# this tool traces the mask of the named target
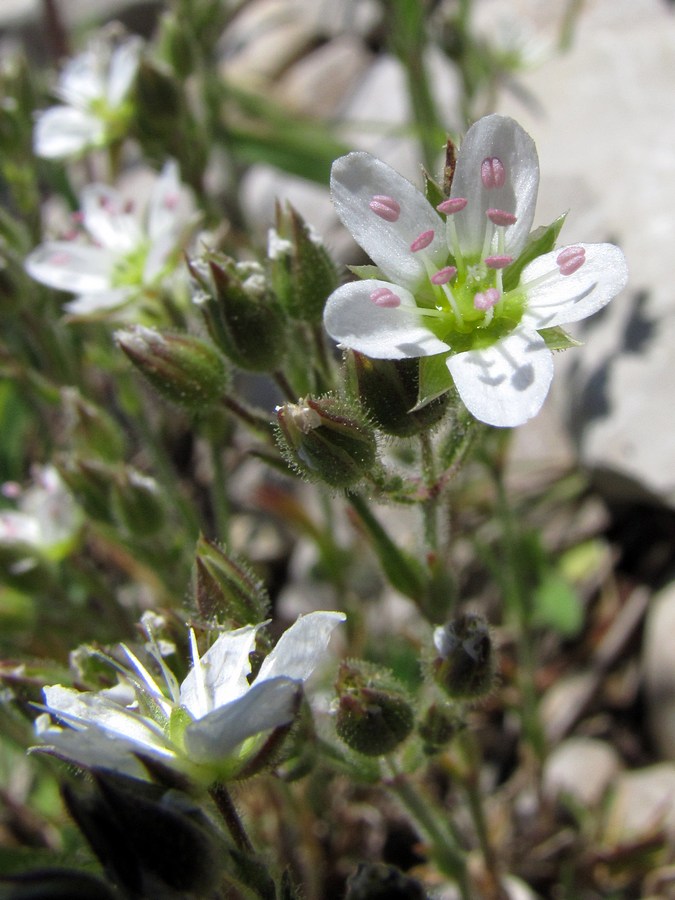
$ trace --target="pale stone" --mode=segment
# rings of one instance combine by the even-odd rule
[[[670,842],[675,842],[675,765],[668,763],[661,763],[643,769],[621,773],[617,778],[615,790],[608,808],[604,838],[605,842],[611,845],[617,845],[649,836],[664,830]]]
[[[653,598],[646,616],[642,661],[645,696],[648,710],[648,724],[654,742],[661,756],[671,760],[675,759],[675,583],[671,583]]]
[[[553,750],[546,762],[543,774],[543,788],[545,795],[551,799],[570,797],[579,804],[586,807],[597,806],[621,769],[621,761],[615,749],[601,740],[580,736],[570,738],[564,741]]]

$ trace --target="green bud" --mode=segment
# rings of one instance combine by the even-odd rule
[[[129,532],[140,536],[154,534],[165,522],[165,513],[159,487],[155,480],[125,465],[117,471],[112,486],[112,498],[117,518]]]
[[[286,352],[286,321],[282,310],[268,284],[261,267],[256,263],[238,263],[222,254],[212,252],[199,260],[190,260],[189,267],[194,282],[193,299],[201,311],[212,339],[236,366],[249,371],[271,371],[277,367]]]
[[[346,488],[352,486],[371,471],[377,460],[377,448],[373,430],[349,403],[329,395],[316,399],[308,396],[297,404],[288,403],[277,409],[278,428],[276,437],[281,450],[288,463],[300,473],[312,480],[320,480],[335,488]]]
[[[377,756],[390,753],[411,733],[414,723],[414,715],[408,695],[388,670],[360,661],[344,661],[340,667],[335,687],[338,695],[338,710],[336,720],[336,729],[339,736],[350,748],[368,756]]]
[[[179,78],[185,79],[194,71],[196,59],[196,48],[194,38],[190,29],[185,21],[180,21],[175,11],[163,13],[159,20],[157,40],[158,52],[159,57],[165,59]]]
[[[109,461],[116,461],[124,454],[124,440],[122,431],[115,420],[104,410],[83,397],[77,388],[67,387],[61,389],[61,400],[67,424],[69,442],[77,450],[85,454],[91,454]]]
[[[339,284],[336,268],[320,238],[288,202],[284,210],[277,202],[275,228],[269,231],[268,252],[273,288],[283,307],[291,318],[317,324],[321,321],[326,300]]]
[[[75,458],[71,456],[67,456],[59,461],[58,467],[59,473],[84,510],[88,517],[111,524],[115,521],[112,511],[112,489],[114,481],[114,468],[98,460]]]
[[[429,429],[443,418],[448,406],[448,394],[439,396],[417,410],[413,411],[418,401],[419,383],[419,361],[415,359],[389,360],[383,359],[373,359],[350,349],[345,356],[348,378],[352,389],[374,423],[385,433],[401,437],[407,437]]]
[[[218,623],[234,628],[263,621],[269,609],[269,598],[261,581],[254,575],[243,561],[201,535],[196,548],[194,579],[194,592],[199,611],[206,619],[216,619]]]
[[[484,618],[478,615],[467,613],[458,616],[446,625],[436,628],[434,634],[434,643],[439,655],[433,660],[432,669],[434,679],[449,696],[458,699],[474,699],[485,695],[491,690],[494,678],[494,657],[489,628]]]
[[[214,346],[192,335],[164,332],[138,325],[115,333],[120,347],[131,361],[159,393],[167,399],[192,411],[200,410],[215,403],[221,398],[226,387],[227,375],[224,361]]]
[[[464,726],[456,711],[449,706],[434,703],[427,710],[418,725],[418,732],[424,743],[424,752],[429,755],[433,755],[441,751]]]
[[[393,866],[382,863],[360,863],[356,872],[348,878],[345,900],[426,900],[427,894],[422,885],[415,879],[405,874]]]

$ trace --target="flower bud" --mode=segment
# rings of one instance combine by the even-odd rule
[[[386,433],[400,437],[407,437],[428,429],[441,420],[448,406],[448,393],[436,398],[413,412],[418,400],[419,380],[419,361],[415,359],[392,360],[384,359],[373,359],[350,349],[345,356],[348,378],[353,391],[376,426]]]
[[[420,882],[404,873],[393,866],[383,863],[360,863],[356,872],[348,878],[345,900],[426,900],[427,894]]]
[[[112,497],[117,518],[130,533],[142,536],[154,533],[164,524],[165,516],[159,486],[155,480],[128,466],[124,466],[117,470],[112,487]]]
[[[353,485],[372,469],[377,460],[377,448],[373,431],[348,403],[338,398],[327,396],[316,399],[308,396],[297,404],[288,403],[277,409],[278,428],[276,437],[281,450],[288,463],[300,473],[313,480],[320,480],[335,488],[345,488]]]
[[[226,387],[227,375],[224,361],[216,349],[205,341],[191,335],[162,332],[142,326],[135,326],[116,332],[117,342],[126,355],[159,393],[167,399],[190,410],[196,411],[215,403],[220,399]]]
[[[390,672],[360,661],[346,661],[341,664],[336,683],[338,702],[336,729],[339,736],[350,748],[368,756],[377,756],[390,753],[411,733],[414,723],[413,709],[406,693]]]
[[[286,349],[286,321],[282,310],[268,285],[261,267],[255,263],[237,263],[222,254],[212,252],[200,260],[192,260],[189,265],[193,281],[193,299],[203,315],[212,339],[227,357],[240,368],[252,371],[273,371],[282,360]]]
[[[88,459],[78,459],[71,456],[64,456],[58,463],[59,473],[82,507],[88,517],[111,524],[115,521],[112,511],[112,487],[114,479],[114,468],[98,460]]]
[[[463,726],[463,722],[450,706],[433,703],[428,709],[419,723],[417,730],[424,743],[424,752],[428,755],[434,755],[443,749]]]
[[[277,203],[275,228],[270,229],[268,241],[268,257],[270,262],[272,286],[283,307],[291,318],[317,324],[321,321],[326,299],[339,286],[336,268],[320,238],[288,202],[284,209]]]
[[[494,657],[489,628],[484,618],[474,614],[461,614],[444,626],[436,628],[434,632],[434,643],[438,653],[432,664],[433,677],[442,689],[451,697],[459,699],[473,699],[486,695],[491,689],[494,677]]]
[[[228,553],[214,542],[200,536],[197,544],[195,560],[194,589],[198,609],[205,618],[217,620],[219,624],[234,628],[262,622],[269,610],[269,598],[262,583],[239,558]]]
[[[87,455],[92,454],[100,458],[110,461],[118,460],[124,454],[124,440],[122,430],[111,416],[104,410],[83,397],[77,388],[64,386],[61,390],[61,400],[66,419],[69,441],[77,450]]]

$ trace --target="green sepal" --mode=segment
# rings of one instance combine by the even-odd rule
[[[387,280],[379,268],[374,265],[352,265],[354,266],[346,266],[350,272],[362,280],[376,279]]]
[[[566,217],[566,213],[560,216],[549,225],[539,227],[532,232],[524,249],[515,261],[504,270],[503,285],[505,292],[511,291],[518,286],[523,268],[535,259],[553,250],[559,234]]]
[[[187,726],[193,721],[192,717],[186,709],[182,706],[178,706],[173,708],[170,714],[168,725],[168,736],[170,741],[177,747],[183,747],[184,733]]]
[[[426,170],[423,171],[424,187],[424,191],[423,192],[428,202],[435,208],[446,199],[442,188],[432,177]]]
[[[440,354],[432,356],[420,358],[418,401],[411,411],[415,412],[453,387],[452,377],[446,364],[448,354]]]
[[[549,328],[540,330],[539,333],[544,340],[548,348],[552,350],[562,350],[574,347],[582,346],[583,342],[577,340],[567,333],[564,329],[559,326]]]

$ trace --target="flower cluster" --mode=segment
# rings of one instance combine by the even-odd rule
[[[240,774],[264,742],[264,734],[291,723],[296,715],[302,685],[322,659],[334,628],[346,618],[341,612],[318,611],[301,617],[283,634],[252,680],[250,656],[256,645],[256,636],[262,625],[250,625],[222,634],[200,658],[194,633],[190,632],[193,666],[180,687],[156,650],[155,655],[163,673],[167,688],[163,690],[135,654],[123,646],[129,665],[114,688],[93,692],[82,692],[59,685],[44,687],[45,711],[36,721],[36,731],[43,745],[40,749],[85,767],[102,767],[142,777],[146,772],[139,759],[143,758],[178,769],[203,783]]]
[[[377,266],[375,276],[341,286],[329,297],[324,314],[325,329],[342,345],[374,358],[397,359],[438,356],[442,359],[465,405],[477,419],[495,426],[518,426],[537,414],[546,398],[553,373],[552,353],[547,341],[551,329],[585,318],[603,307],[625,286],[628,271],[621,250],[610,244],[578,244],[553,251],[554,229],[549,229],[551,241],[531,232],[539,180],[538,159],[533,141],[514,120],[491,114],[470,128],[460,148],[450,196],[434,206],[409,182],[385,164],[365,152],[350,153],[334,162],[331,179],[332,197],[339,217]]]

